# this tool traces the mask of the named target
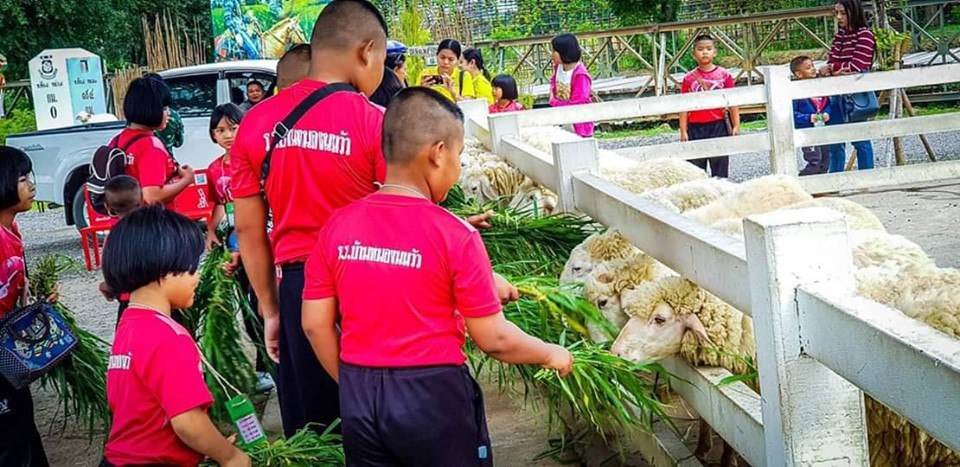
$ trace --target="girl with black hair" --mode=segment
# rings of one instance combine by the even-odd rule
[[[580,60],[582,53],[577,38],[571,34],[562,34],[553,38],[551,42],[553,53],[554,73],[550,81],[551,93],[549,103],[552,107],[585,104],[592,103],[592,80],[586,67]],[[574,132],[582,137],[592,137],[594,132],[594,122],[573,124]]]
[[[25,153],[15,148],[0,145],[0,319],[25,302],[27,291],[26,270],[22,237],[15,221],[16,215],[29,210],[37,192],[32,177],[32,163]],[[4,377],[0,376],[0,466],[33,467],[49,465],[34,419],[34,407],[29,385],[16,390]],[[57,297],[48,297],[51,302]]]
[[[505,74],[501,74],[494,78],[492,84],[495,103],[489,106],[489,113],[493,114],[498,113],[524,110],[523,105],[516,101],[519,96],[517,83],[512,76]]]
[[[876,46],[875,38],[867,22],[861,0],[839,0],[833,8],[838,25],[838,29],[828,56],[827,63],[820,70],[820,76],[840,75],[869,72],[872,67]],[[874,169],[874,154],[871,140],[852,142],[857,154],[858,170]],[[846,144],[830,145],[829,172],[841,172],[845,169],[846,153]]]
[[[127,161],[126,174],[136,178],[141,186],[144,204],[160,203],[165,204],[171,203],[175,197],[194,182],[194,169],[188,165],[179,166],[154,132],[166,128],[169,120],[169,89],[163,81],[154,78],[142,77],[132,81],[124,98],[123,111],[129,125],[113,141],[113,145],[124,150],[132,159]]]
[[[479,99],[481,98],[486,99],[488,106],[494,104],[493,89],[490,80],[490,75],[484,65],[484,61],[482,55],[478,49],[474,48],[469,48],[463,52],[460,63],[460,67],[471,76],[473,82],[475,93],[475,98]]]
[[[458,67],[462,52],[460,43],[453,39],[445,39],[439,44],[437,54],[437,65],[423,70],[418,78],[416,85],[430,87],[439,92],[454,103],[463,100],[476,98],[476,94],[472,76]]]

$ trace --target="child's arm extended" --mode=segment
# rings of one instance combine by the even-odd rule
[[[305,334],[315,354],[323,367],[334,380],[339,382],[340,344],[340,335],[336,327],[337,313],[337,303],[335,298],[331,297],[318,300],[304,300],[302,306],[302,313],[301,324]]]
[[[478,318],[465,318],[466,326],[470,336],[475,343],[483,352],[500,361],[512,364],[536,364],[547,368],[559,370],[561,376],[566,376],[572,369],[573,359],[568,350],[558,345],[546,343],[521,331],[516,325],[506,320],[502,312]]]
[[[794,101],[793,107],[794,111],[794,122],[795,128],[806,128],[810,126],[813,122],[813,116],[814,114],[803,111],[800,101]]]
[[[196,408],[171,418],[171,424],[178,437],[188,446],[194,450],[211,458],[222,466],[251,466],[251,461],[248,455],[233,445],[221,435],[203,409]]]

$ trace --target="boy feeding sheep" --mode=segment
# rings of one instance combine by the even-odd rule
[[[458,179],[463,141],[463,115],[459,109],[434,90],[409,87],[396,95],[384,117],[383,148],[387,166],[385,181],[376,192],[334,213],[321,231],[317,245],[307,262],[302,325],[321,364],[340,384],[343,441],[348,465],[371,465],[387,460],[404,465],[491,465],[492,459],[481,392],[465,365],[465,329],[480,349],[500,361],[518,364],[537,364],[568,374],[573,362],[569,351],[527,335],[505,320],[495,288],[492,267],[477,229],[438,206]],[[408,131],[418,121],[433,122],[419,131]]]

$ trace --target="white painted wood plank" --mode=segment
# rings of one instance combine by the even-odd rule
[[[764,77],[767,100],[767,118],[771,168],[773,173],[797,176],[799,172],[795,151],[796,145],[794,138],[794,117],[792,100],[783,98],[789,91],[789,66],[767,66],[762,68]]]
[[[949,113],[945,114],[913,117],[889,120],[889,119],[814,128],[796,130],[796,147],[812,146],[862,140],[869,134],[869,139],[877,140],[894,137],[921,134],[927,134],[960,130],[960,113]]]
[[[576,212],[576,205],[573,181],[574,175],[578,173],[597,173],[599,169],[599,157],[597,141],[591,137],[568,142],[552,142],[553,165],[557,173],[558,186],[556,186],[560,210],[564,212]]]
[[[635,245],[681,275],[688,278],[743,312],[749,314],[751,309],[750,289],[747,277],[744,247],[742,242],[643,199],[605,180],[593,175],[579,173],[574,176],[573,184],[577,208],[599,222],[609,227],[618,229]]]
[[[766,102],[765,90],[763,86],[747,86],[713,91],[642,98],[590,104],[530,110],[518,113],[521,127],[573,124],[578,122],[624,120],[647,116],[661,115],[684,111],[700,110],[757,104],[762,104]]]
[[[798,293],[800,317],[801,341],[804,351],[869,394],[952,448],[960,451],[960,404],[956,404],[960,378],[960,341],[911,318],[896,310],[855,295],[840,293],[821,287],[801,287]]]
[[[469,133],[475,138],[482,143],[487,150],[492,150],[493,145],[490,133],[486,126],[485,122],[482,123],[472,119],[469,119],[465,122],[467,127],[469,127]]]
[[[501,141],[499,155],[504,157],[509,162],[533,180],[554,192],[557,190],[557,172],[553,164],[553,158],[551,154],[539,150],[515,138],[506,138]]]
[[[888,168],[880,168],[862,171],[851,171],[799,177],[799,181],[805,190],[812,194],[821,194],[887,188],[906,185],[932,183],[945,180],[960,179],[960,161],[944,161],[933,163],[920,163]]]
[[[763,396],[763,422],[768,466],[805,465],[869,465],[863,395],[858,388],[812,358],[802,353],[796,298],[796,287],[803,283],[823,282],[849,294],[853,292],[852,256],[842,215],[834,211],[818,208],[779,211],[748,217],[744,224],[747,260],[754,313],[753,317],[761,392]],[[818,245],[817,255],[810,254],[809,245]]]
[[[670,358],[661,362],[667,371],[678,378],[672,384],[672,388],[699,413],[701,417],[751,465],[757,467],[767,465],[764,441],[760,395],[741,382],[718,386],[723,379],[732,374],[723,368],[703,367],[693,367],[684,360],[677,358]]]
[[[794,81],[789,84],[787,95],[792,99],[801,99],[813,97],[834,95],[899,88],[907,84],[911,87],[915,87],[960,82],[960,64],[950,64],[940,66],[913,68],[889,71],[857,74],[808,80],[800,80]]]
[[[655,145],[641,146],[629,148],[617,149],[616,152],[624,156],[639,162],[657,158],[677,158],[686,160],[699,158],[738,154],[750,152],[760,152],[769,150],[769,138],[766,132],[745,134],[735,137],[718,138],[683,142],[677,142]]]

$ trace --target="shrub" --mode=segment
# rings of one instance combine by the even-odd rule
[[[7,137],[11,135],[29,132],[36,131],[36,124],[34,112],[26,110],[17,110],[6,116],[8,118],[0,118],[0,145],[5,144]]]

